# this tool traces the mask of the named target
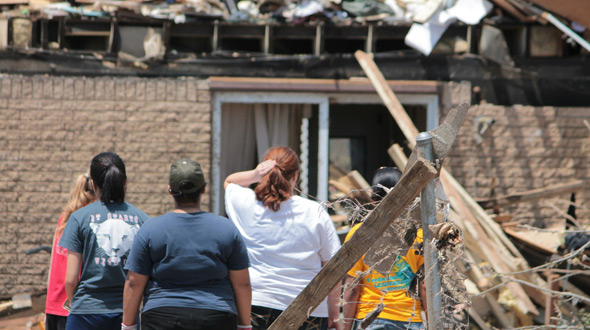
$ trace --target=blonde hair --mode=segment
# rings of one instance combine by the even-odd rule
[[[63,220],[58,228],[58,232],[62,232],[67,224],[68,219],[72,213],[88,204],[95,199],[94,192],[91,185],[90,180],[87,174],[81,174],[76,178],[74,186],[71,191],[69,200],[63,211]]]

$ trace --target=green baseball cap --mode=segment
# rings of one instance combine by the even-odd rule
[[[206,184],[202,169],[199,163],[193,160],[187,158],[183,158],[173,163],[170,170],[170,174],[169,183],[170,189],[173,193],[186,194],[195,193],[205,186]],[[193,187],[181,190],[181,186],[184,182],[193,184]]]

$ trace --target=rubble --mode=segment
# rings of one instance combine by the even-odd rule
[[[502,20],[528,22],[538,21],[545,24],[549,21],[564,32],[573,43],[578,43],[590,50],[590,45],[580,36],[588,27],[573,21],[564,21],[545,11],[519,0],[427,0],[246,0],[194,0],[116,1],[112,0],[96,1],[85,0],[65,2],[56,2],[45,0],[2,0],[4,10],[0,11],[0,21],[12,21],[13,35],[5,45],[0,44],[0,49],[11,45],[17,49],[35,48],[34,29],[45,29],[43,38],[56,33],[55,28],[45,27],[54,23],[60,26],[57,37],[50,41],[41,41],[41,48],[56,48],[55,44],[64,49],[75,49],[76,45],[64,44],[64,37],[92,38],[105,37],[107,45],[94,50],[103,50],[108,53],[116,49],[115,32],[124,21],[135,24],[161,25],[165,31],[161,34],[175,36],[167,30],[166,24],[182,25],[186,24],[222,22],[229,24],[244,24],[256,26],[267,26],[275,24],[291,26],[309,25],[314,26],[342,26],[346,27],[375,25],[382,26],[396,26],[406,29],[403,40],[406,46],[414,49],[425,55],[437,52],[435,47],[451,25],[473,26],[483,22],[488,26]],[[441,47],[446,52],[464,53],[469,51],[468,41],[461,38]],[[78,20],[86,23],[86,27],[73,36],[67,29],[62,31],[63,20]],[[95,30],[99,24],[113,25],[112,27],[98,28],[101,34],[93,34],[85,29]],[[0,35],[8,34],[8,28],[0,24]],[[43,22],[39,28],[26,25],[25,20],[32,24]],[[509,59],[501,58],[500,63],[514,64]],[[501,8],[509,15],[505,16],[493,8]],[[199,38],[200,32],[194,31],[192,38]],[[82,50],[92,50],[87,46],[80,46]],[[484,42],[481,47],[485,49],[488,42]],[[264,49],[268,54],[273,49]],[[217,50],[213,45],[209,51]],[[499,60],[492,55],[490,59]]]

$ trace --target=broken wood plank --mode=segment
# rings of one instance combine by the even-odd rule
[[[499,196],[494,198],[482,199],[475,199],[481,207],[485,209],[490,209],[496,206],[500,206],[500,207],[523,202],[529,202],[552,197],[566,193],[570,193],[584,189],[587,185],[581,180],[577,180],[567,183],[559,184],[546,187]]]
[[[297,329],[307,319],[307,315],[317,307],[353,266],[367,251],[375,241],[375,237],[380,237],[389,226],[418,195],[423,188],[436,176],[437,171],[429,162],[420,158],[402,177],[396,186],[392,189],[375,209],[368,215],[363,223],[353,236],[342,247],[337,253],[323,268],[269,328],[269,330],[280,330]]]
[[[340,191],[348,195],[354,197],[361,203],[372,203],[370,191],[371,187],[362,176],[358,171],[354,170],[341,177],[336,180],[329,180],[329,184],[330,184]]]
[[[2,312],[10,308],[12,308],[13,304],[12,300],[6,302],[0,303],[0,312]]]
[[[354,185],[357,190],[355,193],[361,196],[363,200],[367,202],[371,202],[371,186],[362,176],[358,171],[354,170],[349,172],[346,176],[350,182]]]
[[[376,65],[370,55],[360,50],[356,50],[355,56],[367,76],[373,85],[383,102],[394,118],[400,128],[408,140],[408,144],[412,149],[415,145],[415,139],[419,132],[418,131],[396,96],[390,88],[381,72]]]
[[[483,273],[475,261],[475,260],[468,249],[465,253],[465,258],[470,264],[470,270],[463,270],[463,274],[468,274],[475,284],[478,290],[485,291],[489,289],[491,285],[490,280]],[[497,296],[491,293],[487,293],[482,297],[485,301],[496,319],[504,329],[508,329],[513,327],[513,325],[508,318],[504,309],[497,300]]]
[[[503,226],[504,232],[527,245],[528,245],[546,254],[558,254],[558,250],[550,248],[545,245],[530,238],[525,235],[519,231],[512,228]]]
[[[525,22],[529,22],[533,20],[535,19],[530,18],[522,13],[510,3],[508,1],[504,0],[492,0],[496,5],[520,20],[520,21]]]
[[[486,313],[479,312],[482,310],[489,310],[490,308],[487,304],[484,299],[477,296],[480,292],[472,281],[466,278],[465,283],[466,288],[472,302],[472,306],[468,310],[469,315],[474,322],[478,325],[480,329],[485,330],[491,330],[487,325],[483,319],[481,315]]]

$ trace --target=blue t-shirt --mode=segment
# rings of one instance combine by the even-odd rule
[[[144,222],[148,220],[149,216],[134,206],[126,202],[105,204],[99,200],[82,208],[71,214],[60,240],[59,245],[71,251],[82,253],[82,264],[79,284],[75,292],[71,306],[71,314],[98,314],[122,312],[123,291],[126,275],[123,267],[129,254],[135,236]]]
[[[229,280],[229,270],[240,270],[248,268],[249,264],[247,249],[238,230],[229,219],[205,212],[191,213],[180,213],[171,212],[151,219],[139,231],[133,244],[125,269],[150,277],[144,292],[144,312],[157,307],[181,307],[210,309],[237,314],[233,289]]]

